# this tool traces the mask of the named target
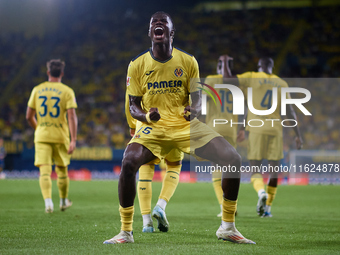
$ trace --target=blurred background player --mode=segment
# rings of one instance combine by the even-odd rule
[[[64,211],[73,204],[68,198],[69,185],[68,168],[71,156],[76,147],[77,129],[77,116],[75,110],[77,106],[75,95],[73,90],[69,87],[61,82],[64,72],[65,63],[57,59],[53,59],[47,62],[47,69],[48,81],[42,83],[34,87],[30,96],[26,113],[26,118],[30,126],[35,129],[34,139],[35,147],[35,160],[34,165],[39,167],[40,175],[39,181],[41,190],[45,203],[45,212],[49,213],[53,212],[51,172],[52,174],[52,165],[55,164],[55,171],[58,177],[57,184],[59,190],[60,202],[60,210]]]
[[[248,152],[247,156],[249,161],[250,166],[258,166],[257,170],[261,166],[263,159],[267,159],[269,167],[279,167],[279,160],[283,158],[283,130],[280,121],[274,121],[274,120],[281,120],[280,107],[277,107],[273,114],[262,116],[256,115],[248,109],[247,118],[247,122],[252,119],[261,119],[265,124],[261,127],[252,127],[247,125],[246,130],[249,131],[248,142]],[[272,73],[274,66],[274,61],[270,58],[261,58],[258,63],[258,72],[247,72],[237,75],[239,85],[243,90],[245,95],[247,95],[247,87],[252,88],[253,105],[256,110],[267,110],[271,108],[272,104],[273,87],[277,87],[278,93],[278,106],[281,106],[281,87],[288,87],[287,83],[276,75]],[[276,195],[278,183],[278,172],[272,171],[269,180],[266,191],[262,175],[258,173],[253,174],[251,178],[251,182],[258,195],[258,201],[256,210],[259,216],[266,217],[272,217],[271,210],[272,203]],[[297,149],[301,149],[303,141],[297,124],[294,128],[296,136],[295,141]],[[287,105],[287,118],[296,120],[296,113],[291,105]],[[241,141],[245,139],[245,129],[241,128],[238,135],[238,140]],[[231,74],[229,64],[226,68],[229,70],[228,74]],[[267,119],[272,119],[273,121],[265,121]],[[233,59],[229,57],[227,59]]]
[[[230,119],[234,122],[238,122],[238,115],[232,115],[233,105],[233,100],[232,95],[230,91],[225,89],[215,89],[219,95],[222,101],[222,105],[218,104],[214,104],[212,100],[208,96],[207,111],[205,122],[208,126],[220,134],[236,149],[237,125],[230,126]],[[205,83],[213,87],[216,84],[224,84],[223,79],[231,76],[231,74],[228,75],[224,74],[229,70],[226,68],[227,64],[226,61],[232,61],[226,57],[228,55],[223,55],[219,57],[217,65],[217,74],[207,76]],[[216,171],[212,173],[212,180],[213,186],[221,211],[216,217],[222,217],[223,191],[221,185],[222,176],[222,172]],[[218,124],[214,126],[214,119],[223,119],[228,121],[228,123]]]
[[[0,137],[0,179],[5,179],[5,173],[3,172],[4,168],[4,162],[6,155],[6,151],[4,147],[4,141],[2,137]]]
[[[152,212],[152,216],[158,221],[158,229],[163,232],[167,232],[169,229],[169,223],[166,216],[165,209],[167,204],[173,195],[179,182],[179,175],[181,170],[184,153],[174,148],[160,163],[162,166],[165,170],[164,176],[162,176],[163,184],[162,182],[162,187],[158,201]],[[143,219],[143,232],[154,232],[153,222],[151,216],[152,188],[152,184],[155,168],[155,164],[159,164],[159,160],[158,159],[141,166],[139,170],[139,177],[137,187],[138,198],[141,212]],[[142,123],[131,117],[129,109],[129,99],[127,93],[126,95],[125,108],[126,118],[130,128],[130,134],[133,138],[136,128],[138,131]]]

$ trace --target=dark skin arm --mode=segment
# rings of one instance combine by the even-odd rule
[[[192,104],[185,107],[184,112],[184,117],[188,122],[196,117],[200,116],[201,112],[201,91],[197,91],[190,94],[191,98]]]
[[[299,151],[301,149],[303,145],[303,141],[301,135],[298,125],[297,125],[294,127],[293,128],[296,135],[295,141],[296,145],[296,147]],[[292,106],[293,105],[287,105],[286,111],[288,119],[293,119],[297,121],[297,117],[295,112]],[[291,126],[292,125],[295,123],[291,122]]]
[[[235,84],[233,85],[239,86],[239,82],[237,76],[232,74],[230,66],[230,64],[233,59],[233,58],[227,55],[224,55],[220,56],[219,60],[221,64],[221,72],[223,76],[223,78],[228,78],[228,83]],[[237,142],[242,142],[244,139],[245,141],[245,126],[241,126],[238,132],[237,138]],[[246,121],[247,117],[247,111],[245,111],[245,114],[243,119]],[[245,103],[246,104],[247,104],[246,100]]]
[[[223,78],[228,78],[228,83],[238,86],[239,86],[239,82],[237,76],[232,74],[231,70],[230,65],[233,60],[233,58],[227,55],[223,55],[219,57],[219,63],[221,63],[220,69],[221,75],[222,73]]]
[[[130,104],[129,109],[132,117],[142,122],[147,122],[146,115],[148,113],[145,113],[141,106],[142,97],[138,97],[130,96],[129,94],[129,100]],[[150,111],[150,120],[154,121],[158,121],[161,117],[158,111],[158,108],[150,108],[149,113]]]
[[[239,143],[245,140],[245,126],[241,125],[238,132],[237,137],[237,142]],[[247,114],[248,112],[246,109],[243,120],[246,122],[247,118]]]

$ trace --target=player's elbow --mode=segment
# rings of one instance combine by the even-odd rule
[[[77,119],[77,116],[74,108],[70,108],[72,109],[68,109],[67,112],[68,119]]]
[[[33,121],[33,116],[31,114],[27,113],[26,116],[26,121],[29,123]]]

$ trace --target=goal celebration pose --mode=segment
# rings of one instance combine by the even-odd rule
[[[201,95],[196,83],[192,85],[192,80],[199,77],[199,71],[197,62],[194,57],[172,46],[175,29],[171,17],[163,12],[157,12],[151,16],[149,27],[149,35],[152,45],[150,49],[144,52],[130,62],[127,77],[127,93],[129,97],[131,116],[143,123],[129,143],[124,153],[118,187],[120,204],[121,232],[109,240],[104,241],[105,244],[113,244],[134,242],[132,231],[134,208],[134,200],[136,192],[136,173],[141,166],[157,158],[161,159],[175,148],[187,153],[191,153],[220,165],[226,166],[230,165],[239,170],[241,165],[241,158],[234,148],[221,136],[196,118],[200,113]],[[222,223],[216,234],[218,238],[238,243],[255,243],[245,237],[235,228],[235,216],[240,180],[240,174],[237,170],[237,174],[223,173],[222,180],[222,188],[224,193]],[[192,104],[189,103],[189,94]]]

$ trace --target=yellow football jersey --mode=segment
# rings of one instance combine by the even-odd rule
[[[222,102],[222,106],[219,102],[219,100],[216,100],[217,104],[216,106],[213,101],[208,96],[207,101],[207,105],[206,124],[217,132],[223,136],[236,137],[237,135],[237,131],[238,125],[236,124],[231,125],[231,120],[233,123],[238,122],[238,115],[233,115],[233,99],[232,95],[230,91],[226,89],[215,89],[219,95]],[[216,84],[223,84],[223,75],[210,75],[205,79],[205,83],[213,87]],[[214,119],[223,119],[229,122],[226,124],[218,124],[214,126]]]
[[[73,108],[77,108],[76,98],[73,90],[65,84],[54,82],[48,82],[48,81],[38,85],[33,89],[28,102],[28,107],[36,110],[37,122],[37,127],[35,131],[35,137],[34,142],[41,142],[60,143],[69,142],[69,131],[68,122],[66,117],[67,109]]]
[[[252,121],[247,126],[246,130],[256,133],[261,134],[274,135],[278,135],[282,136],[281,115],[280,113],[281,109],[281,87],[288,87],[288,84],[283,80],[277,76],[273,74],[268,74],[264,72],[247,72],[237,76],[240,84],[240,86],[245,93],[245,96],[247,96],[247,88],[250,87],[252,88],[252,97],[253,105],[256,110],[267,110],[271,108],[273,99],[273,88],[276,87],[277,89],[277,106],[275,111],[271,114],[263,116],[254,114],[248,110],[247,123],[251,120],[262,120],[264,124],[260,127],[252,127],[249,125],[255,126],[259,126],[263,123],[259,121]]]
[[[187,124],[183,116],[185,107],[189,104],[190,82],[190,78],[199,78],[199,70],[197,61],[193,56],[177,48],[173,48],[172,55],[167,61],[159,61],[155,59],[150,49],[142,53],[130,62],[127,77],[127,94],[133,96],[142,97],[142,107],[145,112],[148,112],[150,108],[158,108],[161,118],[159,121],[150,125],[171,127],[180,125]]]

